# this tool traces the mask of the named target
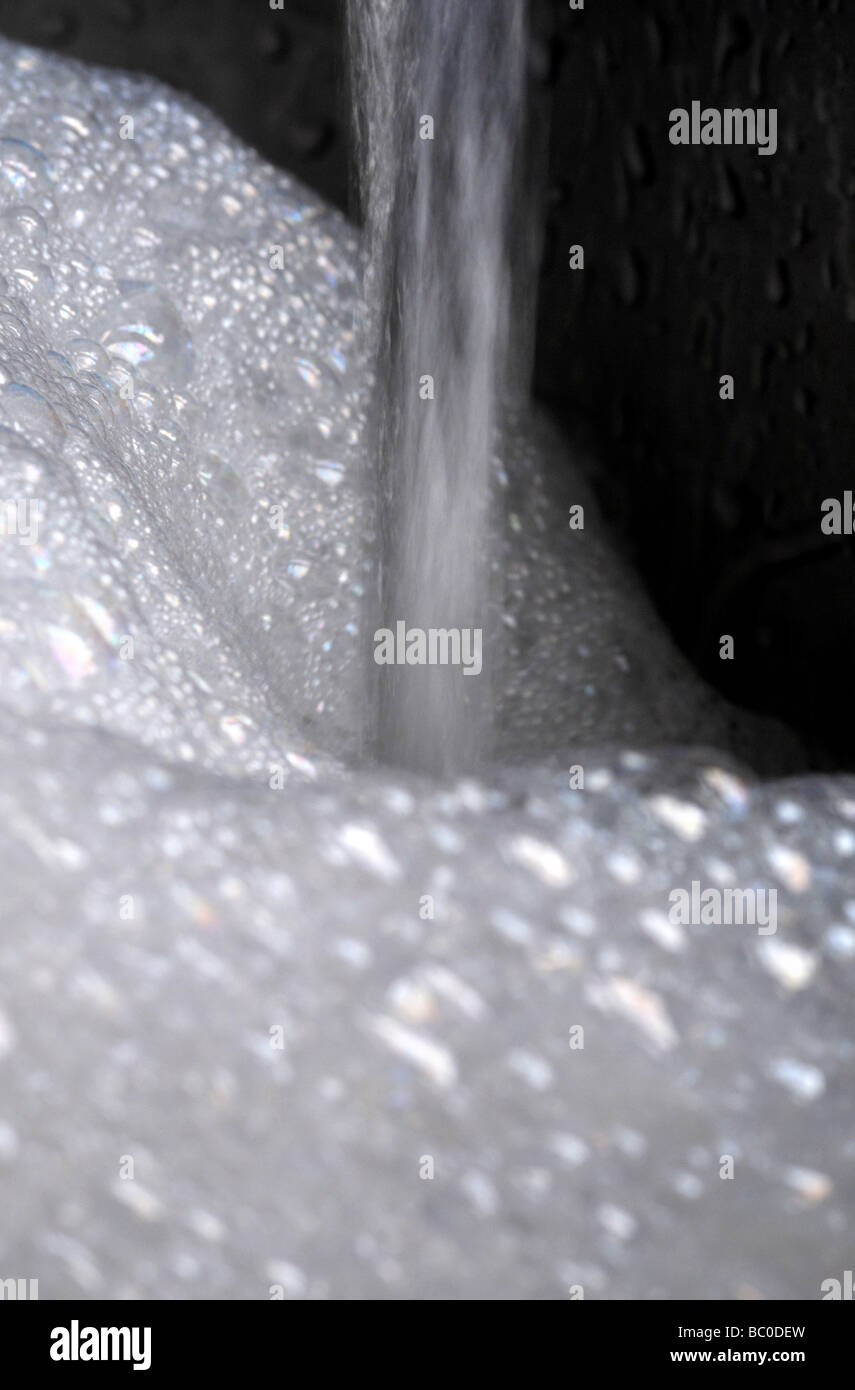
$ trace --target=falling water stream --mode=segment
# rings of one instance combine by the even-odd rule
[[[525,0],[409,0],[353,0],[350,10],[353,75],[367,230],[366,302],[372,304],[376,386],[373,425],[379,476],[380,580],[372,628],[482,629],[484,654],[482,671],[472,680],[456,665],[386,665],[373,668],[376,749],[383,759],[434,773],[474,765],[489,743],[491,684],[496,648],[491,597],[490,482],[500,400],[520,390],[518,359],[508,350],[511,331],[513,190],[525,110]]]

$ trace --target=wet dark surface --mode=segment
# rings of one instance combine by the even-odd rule
[[[608,465],[612,500],[663,611],[703,671],[735,696],[760,702],[798,721],[819,750],[824,739],[850,762],[855,748],[839,686],[847,678],[855,620],[851,545],[820,533],[820,502],[850,486],[855,414],[849,380],[855,312],[852,219],[855,142],[849,110],[855,41],[852,18],[839,3],[650,4],[604,1],[582,15],[563,14],[555,34],[550,206],[539,324],[538,387],[562,413],[588,417]],[[668,112],[695,99],[716,107],[777,107],[778,151],[765,159],[749,148],[673,148],[668,141]],[[566,271],[568,245],[586,246],[585,273]],[[721,633],[737,637],[736,661],[717,659]],[[735,378],[735,400],[719,400],[719,377],[727,372]]]

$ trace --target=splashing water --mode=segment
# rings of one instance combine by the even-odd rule
[[[511,198],[525,96],[525,9],[523,0],[494,0],[461,6],[457,0],[418,0],[410,4],[354,0],[350,8],[351,46],[367,220],[367,299],[373,305],[377,392],[373,425],[380,472],[378,524],[381,548],[378,628],[482,628],[488,656],[477,681],[464,680],[459,666],[380,666],[374,682],[378,751],[383,758],[424,770],[441,771],[475,764],[488,739],[492,612],[490,601],[490,472],[501,399],[509,385],[509,310],[511,302]]]

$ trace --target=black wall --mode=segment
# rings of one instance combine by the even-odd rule
[[[855,743],[850,727],[849,652],[855,642],[855,573],[851,540],[823,536],[819,503],[852,487],[855,470],[855,119],[855,13],[837,0],[658,0],[588,0],[584,13],[557,6],[551,152],[552,193],[539,320],[538,388],[560,411],[588,418],[609,466],[609,501],[628,534],[661,609],[705,673],[738,698],[787,714],[809,732],[818,758],[824,744],[852,761]],[[696,100],[713,107],[777,107],[778,153],[764,158],[750,148],[674,147],[668,141],[668,112]],[[567,271],[567,246],[585,245],[585,273]],[[736,661],[718,659],[720,634],[735,635]],[[719,377],[735,376],[735,400],[719,400]]]

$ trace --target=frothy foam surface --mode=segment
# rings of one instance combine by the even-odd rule
[[[208,114],[150,81],[104,73],[0,44],[0,498],[39,520],[37,537],[0,536],[3,928],[0,932],[0,1267],[40,1280],[40,1296],[254,1297],[383,1296],[562,1296],[576,1283],[590,1296],[819,1296],[820,1281],[851,1265],[854,1135],[850,1015],[855,957],[855,782],[843,778],[754,785],[726,753],[655,749],[662,741],[724,745],[731,721],[686,670],[608,545],[580,477],[557,486],[543,466],[561,446],[544,423],[513,420],[492,468],[501,503],[493,572],[506,645],[496,666],[497,754],[480,779],[428,781],[366,762],[363,613],[375,570],[372,479],[362,448],[367,386],[354,331],[356,238],[344,220],[239,144]],[[669,922],[669,891],[692,884],[778,889],[778,933]],[[567,539],[567,504],[588,500],[587,529]],[[567,788],[572,763],[585,766],[585,791]],[[719,1179],[721,1155],[734,1156],[734,1182]]]

